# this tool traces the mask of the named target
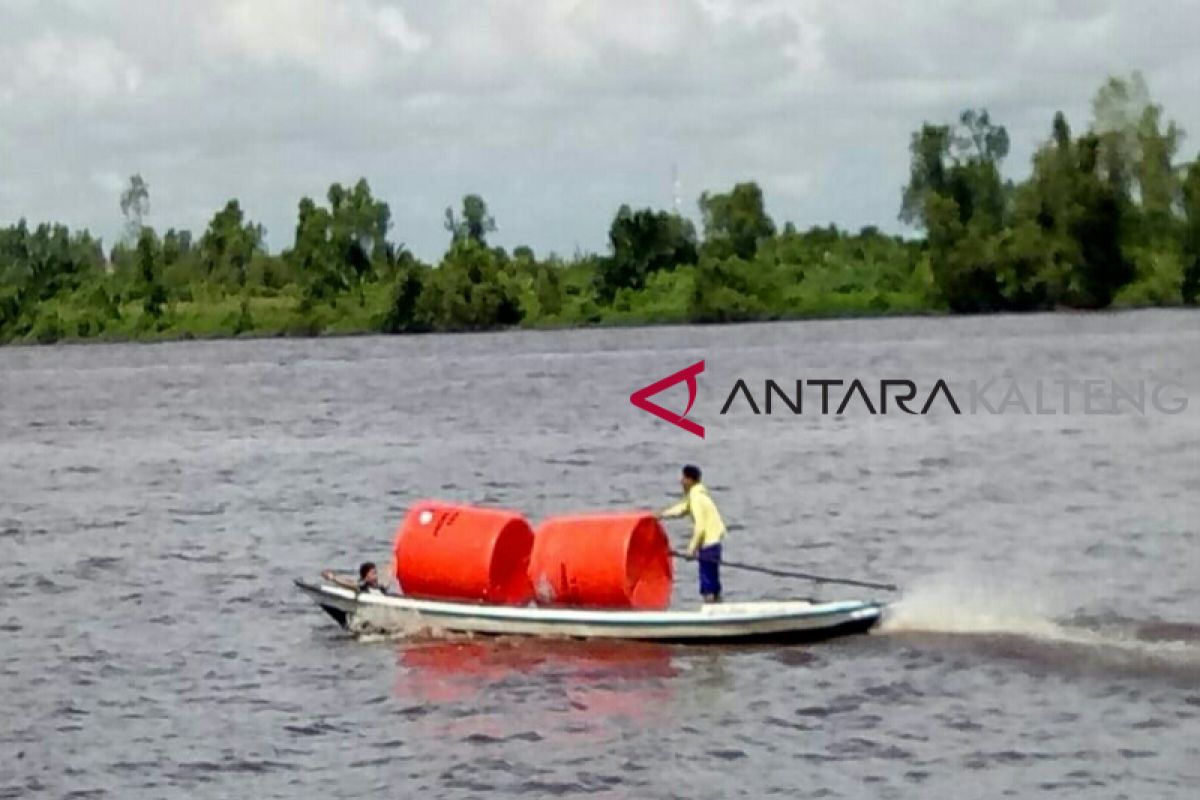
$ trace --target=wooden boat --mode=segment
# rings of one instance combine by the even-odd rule
[[[361,593],[341,585],[295,580],[295,584],[342,627],[354,634],[401,634],[429,630],[468,634],[643,640],[680,643],[788,643],[819,640],[866,632],[881,620],[885,604],[874,601],[809,602],[805,600],[709,603],[690,610],[636,611],[529,606],[510,606],[429,600],[375,593]]]

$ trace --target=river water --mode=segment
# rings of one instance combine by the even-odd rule
[[[1135,313],[857,321],[422,337],[0,348],[0,797],[216,798],[589,796],[598,798],[795,797],[1196,797],[1200,776],[1200,313],[1153,311]],[[698,462],[731,529],[726,558],[901,585],[882,631],[811,646],[724,649],[440,638],[352,641],[293,588],[291,579],[389,557],[392,533],[410,501],[425,497],[509,505],[530,514],[666,505],[674,500],[680,464]],[[761,399],[763,380],[816,379],[913,380],[923,396],[941,378],[963,399],[963,382],[996,378],[1029,386],[1040,380],[1177,381],[1192,402],[1183,413],[953,413],[940,402],[927,415],[848,413],[754,414],[741,398],[719,413],[738,377]],[[702,440],[631,407],[629,392],[705,358],[693,418],[707,428]],[[728,599],[809,595],[856,599],[872,592],[725,570]],[[696,602],[695,573],[680,565],[674,603]],[[663,395],[663,405],[685,406],[683,385]]]

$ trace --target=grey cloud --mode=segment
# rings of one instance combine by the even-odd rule
[[[225,199],[236,195],[268,229],[273,248],[290,244],[298,198],[322,195],[330,182],[366,176],[393,208],[396,238],[428,258],[445,247],[441,210],[469,191],[480,191],[494,208],[503,244],[529,243],[540,252],[604,248],[607,225],[619,203],[670,205],[672,164],[678,165],[689,214],[700,191],[757,178],[780,222],[896,225],[897,200],[906,174],[908,134],[924,120],[947,119],[966,106],[987,105],[1013,136],[1012,172],[1019,173],[1059,107],[1083,126],[1092,94],[1107,74],[1143,68],[1155,98],[1187,129],[1200,133],[1200,64],[1189,34],[1200,28],[1197,4],[1113,2],[937,2],[926,4],[689,0],[648,4],[602,0],[399,3],[380,0],[58,1],[0,0],[0,219],[57,219],[111,236],[121,227],[113,183],[138,170],[151,185],[154,225],[201,228]],[[42,63],[30,53],[42,41]]]

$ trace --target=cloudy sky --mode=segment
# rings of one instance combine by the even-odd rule
[[[273,250],[291,244],[298,198],[365,176],[393,210],[393,238],[427,259],[444,249],[443,209],[472,190],[486,197],[499,224],[498,244],[531,244],[539,254],[604,249],[608,223],[620,203],[671,207],[676,167],[685,211],[694,217],[696,195],[746,179],[760,181],[776,221],[895,229],[900,189],[906,177],[908,135],[923,119],[946,121],[967,105],[985,105],[1013,136],[1009,172],[1024,174],[1030,154],[1060,107],[1077,126],[1087,123],[1091,95],[1107,74],[1143,70],[1153,95],[1193,135],[1184,142],[1188,159],[1200,149],[1200,0],[888,0],[425,0],[0,0],[0,224],[24,217],[90,227],[110,241],[122,225],[117,196],[130,173],[141,172],[151,189],[151,225],[199,228],[232,196],[266,227]]]

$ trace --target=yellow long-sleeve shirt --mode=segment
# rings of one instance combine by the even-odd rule
[[[681,502],[661,512],[660,516],[667,518],[683,516],[690,513],[693,520],[693,534],[688,549],[689,554],[694,554],[699,548],[713,545],[721,542],[726,532],[725,526],[719,511],[711,498],[707,489],[703,484],[695,483]]]

